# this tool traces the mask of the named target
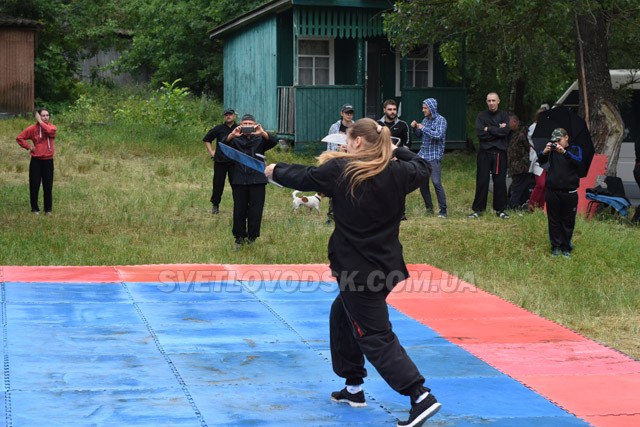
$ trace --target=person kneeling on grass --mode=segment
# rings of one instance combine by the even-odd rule
[[[424,385],[425,379],[400,343],[392,328],[386,298],[396,284],[409,276],[403,257],[399,234],[405,196],[427,182],[430,176],[430,165],[408,149],[398,149],[392,144],[389,129],[368,118],[357,120],[347,131],[347,152],[324,152],[319,158],[319,166],[289,165],[284,163],[270,164],[265,170],[266,176],[287,187],[305,191],[317,191],[333,198],[335,228],[327,246],[332,274],[337,280],[340,292],[332,305],[330,313],[330,344],[332,364],[335,373],[346,380],[346,387],[331,394],[331,399],[355,407],[366,406],[362,385],[367,374],[364,364],[366,357],[390,386],[399,393],[410,397],[411,407],[408,420],[398,422],[398,426],[420,426],[440,409],[441,405]]]

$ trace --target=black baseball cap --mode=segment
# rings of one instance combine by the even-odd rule
[[[223,115],[230,114],[235,114],[235,110],[230,108],[228,108],[223,111]]]
[[[354,107],[350,104],[344,104],[341,108],[341,112],[354,112]]]

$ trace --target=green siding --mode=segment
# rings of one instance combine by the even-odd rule
[[[296,16],[297,21],[295,27],[298,36],[307,37],[364,38],[376,37],[383,36],[383,26],[382,17],[379,11],[353,8],[335,8],[299,7]]]
[[[295,88],[295,137],[297,149],[310,143],[319,141],[326,136],[331,125],[340,119],[340,107],[345,103],[352,103],[356,110],[355,119],[361,118],[363,109],[363,88],[359,86],[306,86]],[[320,149],[326,148],[326,143],[316,144]]]
[[[258,23],[245,31],[236,33],[225,41],[224,56],[224,105],[236,109],[240,117],[247,112],[253,114],[258,122],[267,130],[277,130],[277,53],[276,20],[274,16],[262,22]]]
[[[438,112],[447,119],[448,125],[446,140],[446,149],[462,149],[466,148],[466,129],[467,93],[465,88],[409,88],[402,89],[402,119],[409,123],[413,120],[420,121],[424,118],[422,111],[422,101],[427,98],[435,98],[438,102]],[[414,149],[420,141],[412,135]]]

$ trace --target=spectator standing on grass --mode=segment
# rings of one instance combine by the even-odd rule
[[[447,208],[445,191],[441,182],[442,160],[444,154],[446,133],[448,124],[446,119],[438,113],[438,107],[437,100],[433,98],[428,98],[423,101],[422,108],[424,118],[421,123],[412,120],[411,126],[414,130],[416,136],[422,139],[422,143],[418,156],[426,160],[431,167],[431,180],[433,183],[439,207],[439,211],[438,218],[447,218]],[[428,179],[424,184],[420,186],[420,191],[423,198],[427,213],[433,214],[434,210]]]
[[[497,93],[491,91],[486,98],[487,110],[480,112],[477,117],[475,123],[476,133],[479,139],[479,148],[477,156],[476,185],[475,195],[472,207],[472,213],[467,217],[472,218],[478,218],[486,209],[488,197],[490,177],[493,179],[493,208],[499,218],[508,220],[509,216],[504,211],[507,205],[507,188],[506,184],[507,164],[507,143],[509,131],[509,116],[507,112],[499,110],[500,99]]]
[[[409,148],[409,128],[406,122],[398,118],[398,109],[397,102],[393,99],[387,99],[383,104],[383,110],[384,114],[378,121],[379,124],[389,128],[392,139],[392,141],[397,148],[404,147]],[[403,208],[402,220],[407,220],[405,208]]]
[[[236,248],[246,243],[251,244],[260,236],[262,215],[265,201],[267,179],[264,175],[240,163],[234,163],[230,176],[234,204],[233,209],[233,221],[232,232],[235,240]],[[241,120],[240,126],[234,128],[227,138],[229,146],[250,156],[262,160],[266,151],[274,147],[276,143],[255,119],[251,114],[245,114]],[[247,133],[243,133],[246,129]]]
[[[235,110],[228,108],[223,111],[224,122],[210,129],[203,139],[208,152],[213,160],[213,168],[212,195],[210,200],[212,204],[211,214],[215,215],[219,213],[219,207],[222,197],[227,176],[233,164],[218,148],[218,143],[225,143],[228,135],[237,127]],[[214,139],[216,142],[216,148],[212,146]]]
[[[580,183],[579,168],[582,161],[582,149],[578,146],[570,144],[569,136],[564,128],[557,128],[552,133],[550,140],[539,154],[539,160],[540,164],[549,163],[549,168],[547,173],[545,197],[547,207],[548,233],[551,244],[553,256],[563,255],[568,258],[573,248],[572,239],[577,211],[578,199],[577,191]]]
[[[529,185],[531,181],[530,164],[530,145],[527,136],[527,127],[521,125],[519,118],[514,113],[510,117],[510,127],[509,142],[507,154],[508,164],[507,170],[509,175],[512,179],[511,187],[511,192],[508,205],[509,209],[520,210],[527,208],[528,195]]]
[[[339,293],[332,305],[330,313],[330,347],[333,370],[340,377],[344,378],[346,386],[342,390],[331,393],[331,400],[355,407],[367,406],[362,388],[367,372],[364,365],[365,357],[395,391],[410,398],[411,406],[408,420],[398,422],[397,426],[419,426],[438,411],[441,405],[424,385],[425,379],[400,343],[392,328],[386,298],[396,284],[409,276],[403,257],[399,234],[403,202],[406,195],[428,180],[430,172],[429,164],[409,150],[397,149],[391,142],[389,129],[368,118],[362,118],[347,130],[347,152],[324,152],[319,158],[319,166],[272,164],[265,169],[266,176],[285,186],[303,191],[317,191],[334,198],[336,226],[329,240],[328,253],[332,273],[338,282]]]
[[[406,122],[398,118],[398,109],[397,102],[393,99],[387,99],[383,105],[383,109],[384,115],[378,120],[378,124],[388,127],[393,141],[397,148],[404,147],[409,148],[409,128]]]
[[[545,205],[545,193],[546,173],[546,169],[542,167],[538,161],[537,154],[532,140],[532,136],[535,130],[540,114],[548,110],[548,106],[546,105],[541,106],[536,113],[534,122],[529,126],[528,135],[529,142],[533,153],[532,158],[531,171],[534,175],[535,185],[533,190],[530,196],[528,209],[531,213],[537,208],[543,209]]]
[[[54,178],[54,160],[55,148],[54,144],[57,130],[56,126],[50,123],[50,112],[45,108],[36,110],[35,117],[37,123],[28,127],[19,134],[16,138],[17,143],[29,152],[31,158],[29,168],[29,180],[31,212],[35,214],[39,214],[40,210],[38,202],[40,184],[43,188],[44,210],[46,215],[52,214],[52,194]]]
[[[327,135],[336,134],[346,134],[349,127],[353,125],[354,107],[350,104],[343,104],[340,110],[341,119],[331,125]],[[329,198],[326,224],[329,225],[333,222],[333,202],[331,198]],[[327,142],[327,151],[344,151],[344,146],[335,143]]]

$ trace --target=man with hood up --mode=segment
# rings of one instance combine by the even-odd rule
[[[443,116],[438,113],[438,104],[436,99],[432,98],[428,98],[423,101],[422,110],[425,116],[421,123],[412,120],[411,126],[414,130],[415,135],[421,139],[422,143],[418,156],[427,161],[431,167],[431,180],[434,186],[439,207],[439,211],[438,218],[447,218],[447,209],[445,192],[441,182],[442,160],[445,148],[445,143],[447,127],[447,121]],[[428,213],[433,213],[434,211],[428,180],[420,188],[421,193]]]

